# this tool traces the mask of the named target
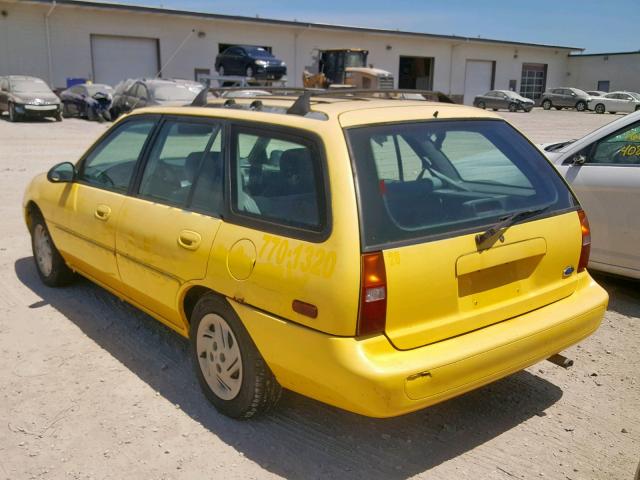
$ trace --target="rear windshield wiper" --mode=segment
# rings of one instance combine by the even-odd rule
[[[475,238],[476,244],[478,247],[499,233],[508,228],[517,222],[525,218],[530,217],[543,212],[551,206],[548,205],[537,209],[533,209],[516,212],[510,215],[500,218],[500,221],[481,234],[477,234]]]

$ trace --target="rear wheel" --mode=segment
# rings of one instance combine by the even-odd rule
[[[235,419],[246,419],[268,411],[274,407],[280,398],[282,389],[256,347],[241,321],[225,299],[212,293],[202,296],[195,306],[191,318],[190,337],[192,357],[197,376],[206,398],[222,413]]]
[[[599,114],[604,114],[605,112],[605,105],[600,103],[595,106],[595,112]]]
[[[518,107],[516,103],[510,103],[508,106],[508,110],[511,112],[516,112],[518,109]]]
[[[542,102],[542,106],[544,110],[550,110],[552,106],[552,104],[550,100],[547,99]]]
[[[585,111],[587,106],[586,102],[582,101],[578,101],[575,106],[576,110],[580,112]]]
[[[48,229],[44,220],[39,212],[33,212],[31,229],[32,245],[32,249],[36,266],[39,276],[44,283],[51,287],[57,287],[66,285],[73,281],[75,274],[68,267],[53,243]]]

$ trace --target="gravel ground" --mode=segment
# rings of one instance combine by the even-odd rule
[[[187,342],[147,316],[85,280],[64,289],[48,289],[39,282],[31,256],[29,238],[21,217],[20,202],[28,179],[57,162],[76,159],[107,126],[76,120],[11,124],[0,119],[0,210],[3,233],[0,240],[0,365],[0,478],[109,479],[277,478],[492,479],[534,478],[626,480],[633,476],[640,454],[639,336],[640,294],[637,282],[597,277],[611,295],[610,308],[598,333],[565,353],[576,361],[574,367],[567,371],[545,362],[466,395],[417,413],[389,420],[375,420],[348,413],[287,392],[278,410],[269,417],[242,423],[225,418],[212,409],[198,389],[187,358]],[[576,138],[619,116],[535,110],[531,113],[503,114],[536,143]]]

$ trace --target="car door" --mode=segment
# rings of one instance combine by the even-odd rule
[[[637,277],[640,276],[640,218],[637,207],[640,203],[640,122],[635,122],[594,143],[558,167],[578,196],[590,220],[592,239],[591,262],[595,267],[609,271],[613,269],[623,270]],[[584,160],[583,164],[573,162],[577,158]]]
[[[185,326],[181,321],[178,305],[178,294],[185,283],[205,277],[211,247],[221,222],[223,173],[221,123],[214,121],[189,117],[167,117],[163,121],[134,188],[135,193],[124,201],[117,230],[116,246],[118,267],[127,295],[163,319],[171,326],[183,331]]]
[[[139,116],[124,121],[111,130],[92,147],[88,153],[78,164],[77,180],[62,190],[55,209],[58,213],[54,216],[56,245],[72,265],[95,280],[116,288],[120,285],[115,253],[116,228],[119,220],[121,208],[135,171],[136,165],[158,120],[158,116]]]
[[[619,102],[620,107],[618,111],[621,112],[625,112],[629,113],[635,111],[635,106],[634,99],[629,94],[625,93],[618,94]]]

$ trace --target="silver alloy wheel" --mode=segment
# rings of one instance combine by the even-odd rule
[[[246,77],[251,78],[253,77],[254,73],[252,67],[248,66],[246,70]]]
[[[198,326],[196,345],[201,372],[212,392],[222,400],[232,400],[237,396],[241,389],[243,374],[242,360],[237,340],[232,330],[223,317],[214,313],[208,313],[201,320]]]
[[[44,226],[42,224],[38,223],[34,229],[34,250],[36,261],[41,272],[46,278],[51,274],[53,267],[53,249],[50,237]]]

